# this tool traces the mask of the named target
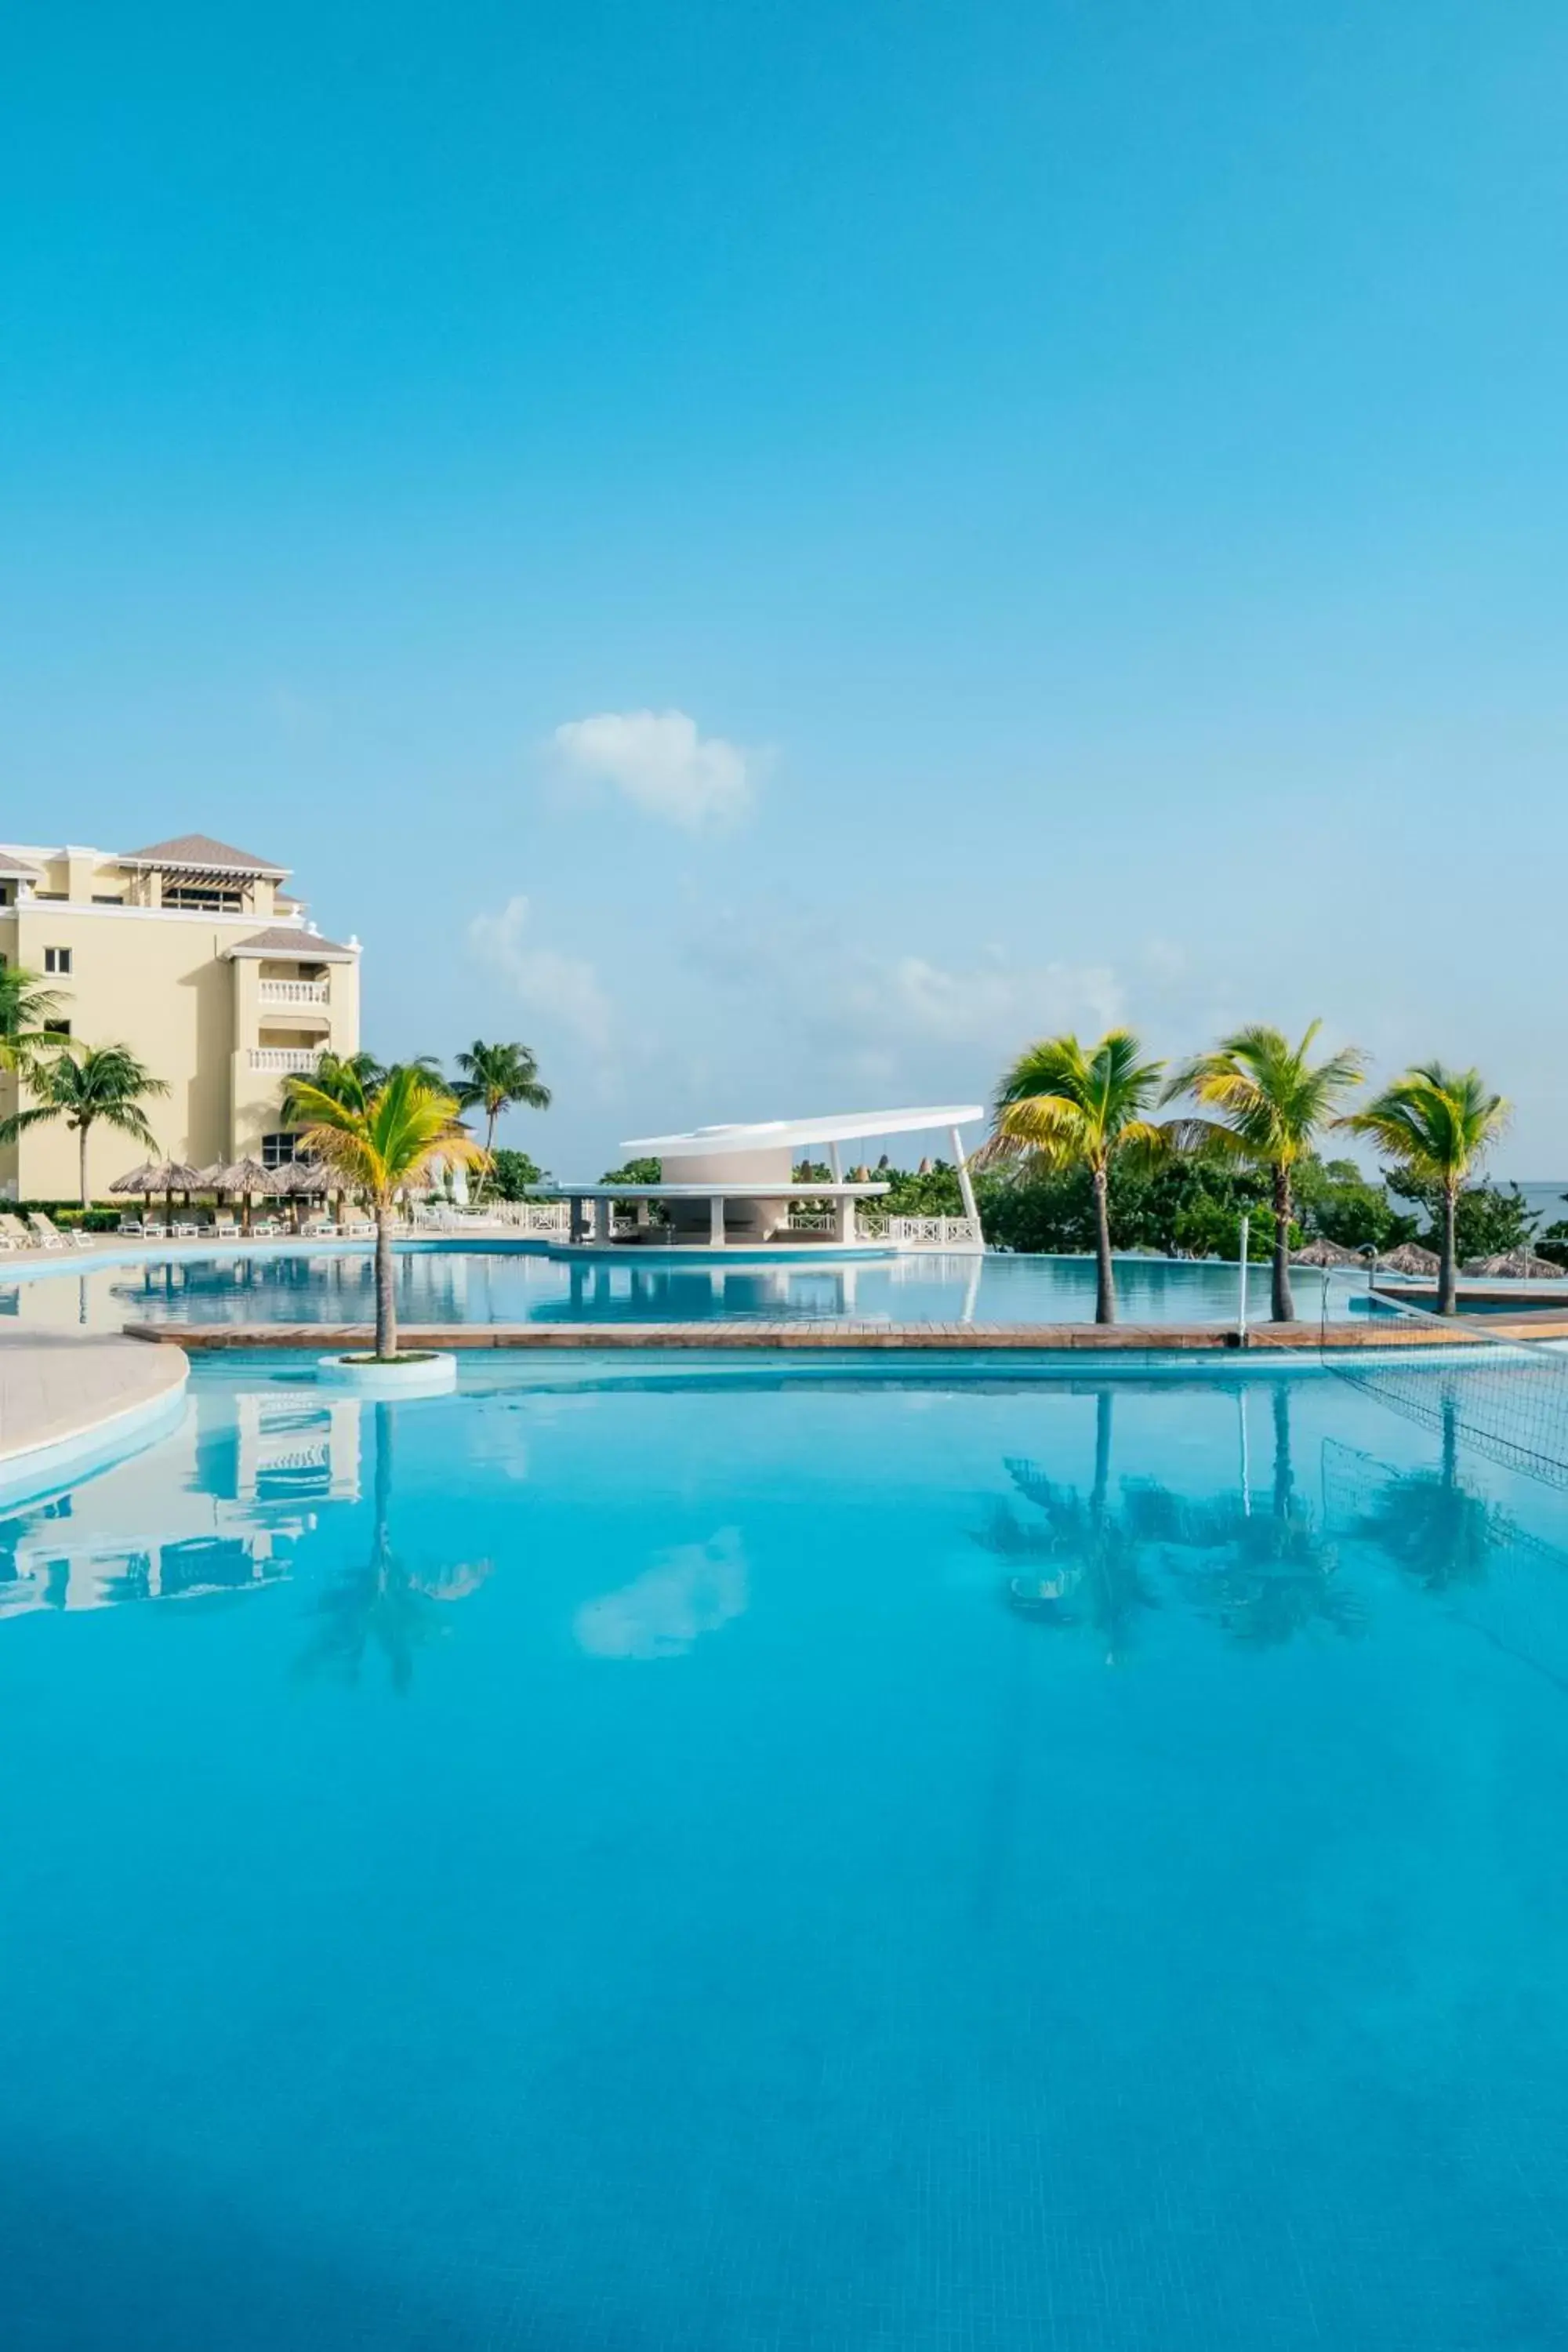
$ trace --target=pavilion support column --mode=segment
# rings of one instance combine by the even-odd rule
[[[573,1244],[580,1243],[584,1238],[583,1200],[578,1196],[572,1196],[569,1204],[569,1239]]]
[[[950,1139],[959,1184],[964,1216],[977,1222],[979,1213],[961,1133],[957,1127],[950,1129]]]
[[[638,1197],[635,1204],[635,1225],[639,1230],[647,1230],[650,1223],[650,1203],[647,1199]]]
[[[722,1195],[710,1196],[710,1245],[716,1248],[725,1247],[725,1202]]]
[[[852,1196],[839,1195],[835,1202],[835,1240],[841,1244],[851,1244],[857,1240],[856,1219],[856,1202]]]
[[[601,1244],[606,1244],[613,1239],[613,1205],[608,1199],[599,1198],[594,1202],[595,1215],[595,1240]]]

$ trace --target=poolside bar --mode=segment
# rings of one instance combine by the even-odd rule
[[[956,1251],[978,1251],[984,1244],[961,1129],[985,1116],[981,1106],[957,1105],[861,1112],[796,1120],[713,1126],[681,1133],[627,1139],[620,1147],[631,1157],[658,1158],[661,1181],[649,1183],[565,1183],[553,1189],[570,1205],[569,1246],[581,1249],[773,1247],[825,1251],[940,1246]],[[884,1199],[890,1187],[879,1179],[844,1180],[841,1145],[933,1130],[944,1132],[950,1140],[963,1213],[961,1218],[890,1221],[888,1234],[862,1234],[856,1217],[858,1204]],[[814,1147],[826,1150],[829,1177],[823,1181],[795,1176],[796,1158]],[[903,1223],[939,1229],[918,1244],[899,1229]],[[631,1207],[631,1223],[616,1225],[616,1205]]]

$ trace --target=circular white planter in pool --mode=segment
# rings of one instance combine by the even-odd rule
[[[408,1360],[383,1363],[370,1358],[349,1355],[327,1355],[317,1359],[321,1378],[353,1388],[362,1394],[393,1397],[431,1395],[449,1391],[456,1386],[457,1360],[454,1353],[430,1350]]]

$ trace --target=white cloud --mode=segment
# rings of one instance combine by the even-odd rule
[[[610,786],[639,810],[695,833],[733,823],[748,813],[753,796],[757,755],[720,736],[703,736],[687,712],[673,710],[600,714],[560,725],[551,740],[559,767],[575,784]]]
[[[1016,963],[994,949],[966,965],[949,966],[915,953],[890,954],[859,943],[816,910],[751,908],[713,919],[688,945],[689,960],[748,1003],[752,1034],[769,1014],[824,1062],[879,1085],[963,1064],[991,1077],[993,1065],[1033,1038],[1069,1028],[1095,1036],[1124,1017],[1123,992],[1116,971],[1104,964]]]
[[[475,916],[468,927],[468,941],[474,953],[511,985],[520,1002],[528,1009],[560,1025],[598,1054],[608,1052],[612,1035],[611,1006],[591,962],[530,941],[531,908],[527,896],[516,895],[498,913]]]

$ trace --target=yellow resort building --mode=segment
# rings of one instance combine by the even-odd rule
[[[293,1155],[278,1113],[282,1082],[290,1073],[309,1071],[323,1049],[343,1055],[359,1049],[359,942],[324,940],[306,920],[306,906],[285,891],[289,869],[199,834],[127,852],[0,843],[0,960],[33,973],[60,996],[58,1026],[87,1046],[123,1045],[171,1089],[143,1105],[162,1157],[204,1166],[249,1156],[273,1165]],[[78,1139],[59,1118],[33,1126],[0,1150],[0,1195],[12,1200],[72,1200],[78,1195]],[[99,1125],[90,1132],[89,1177],[95,1196],[144,1155],[127,1136]],[[17,1108],[17,1079],[0,1074],[0,1118]]]

